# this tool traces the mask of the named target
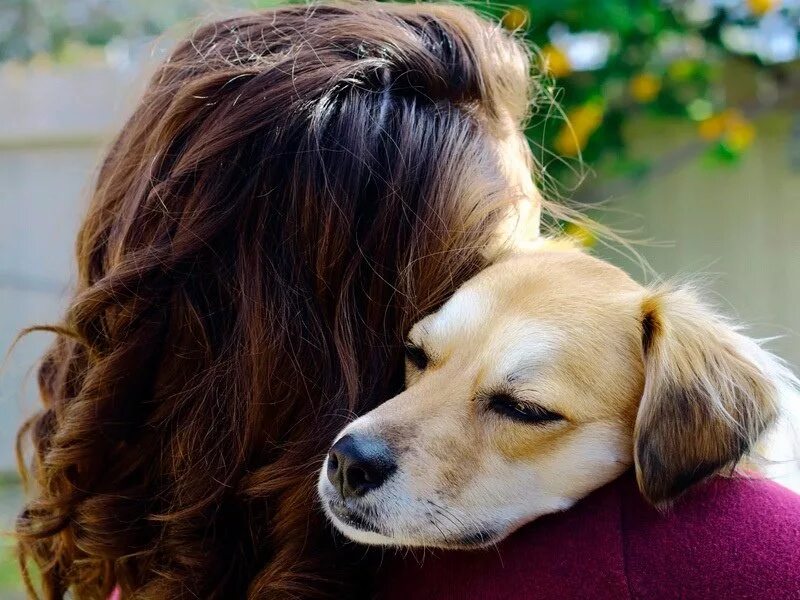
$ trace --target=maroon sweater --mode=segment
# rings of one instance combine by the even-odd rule
[[[641,498],[632,475],[627,475],[595,492],[564,513],[543,517],[504,540],[496,549],[465,552],[430,551],[384,558],[381,600],[435,599],[484,600],[514,599],[681,599],[685,600],[800,599],[800,496],[774,483],[763,480],[717,478],[690,491],[666,513],[657,512]]]

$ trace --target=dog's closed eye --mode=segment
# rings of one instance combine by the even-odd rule
[[[489,396],[486,401],[486,409],[502,416],[519,422],[537,424],[542,423],[546,423],[564,420],[564,416],[558,413],[549,410],[537,404],[520,400],[508,393],[496,393]]]
[[[427,367],[429,363],[429,357],[426,351],[421,347],[410,342],[405,344],[405,355],[408,361],[416,368],[421,371],[424,371]]]

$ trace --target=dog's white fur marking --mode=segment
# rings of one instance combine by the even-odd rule
[[[460,290],[436,313],[421,322],[414,327],[408,337],[412,342],[417,343],[424,338],[434,345],[441,340],[445,340],[454,333],[469,334],[481,320],[492,308],[492,297],[477,290],[466,288]]]
[[[469,547],[491,543],[539,516],[564,509],[635,464],[641,491],[655,503],[668,501],[698,479],[737,463],[777,418],[779,396],[796,393],[797,381],[781,362],[698,302],[690,289],[642,288],[617,268],[572,250],[551,250],[544,244],[532,254],[514,256],[484,271],[458,291],[439,311],[412,327],[408,340],[428,353],[429,363],[422,371],[408,364],[407,390],[350,424],[339,435],[380,437],[391,449],[397,467],[383,484],[357,497],[343,498],[326,477],[327,459],[319,478],[318,491],[330,520],[349,538],[367,544],[416,546]],[[539,416],[520,419],[516,408]]]
[[[535,319],[512,318],[503,327],[496,338],[488,340],[488,352],[496,358],[496,362],[490,366],[496,377],[508,377],[531,378],[550,361],[555,359],[560,347],[562,335],[557,328]]]

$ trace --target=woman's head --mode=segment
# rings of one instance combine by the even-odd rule
[[[401,383],[403,337],[411,323],[433,308],[486,263],[517,202],[535,202],[521,129],[529,98],[529,66],[525,49],[502,30],[455,6],[362,4],[279,8],[201,26],[163,64],[104,160],[77,246],[79,278],[75,295],[38,373],[44,406],[19,432],[32,440],[34,495],[17,522],[22,556],[38,563],[47,597],[61,597],[69,587],[80,597],[103,598],[115,584],[139,598],[304,597],[339,593],[349,565],[348,548],[338,548],[314,505],[314,476],[330,441],[346,421],[394,394]]]

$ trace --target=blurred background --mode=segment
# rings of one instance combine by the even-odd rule
[[[800,0],[531,0],[517,4],[468,3],[537,45],[537,64],[546,75],[528,134],[541,165],[540,184],[546,192],[588,204],[593,216],[620,229],[628,238],[648,241],[636,247],[656,272],[667,276],[707,273],[711,295],[729,314],[753,326],[749,332],[758,337],[780,336],[768,345],[795,366],[800,364],[800,105]],[[73,240],[88,197],[93,175],[106,144],[136,101],[152,65],[164,58],[174,40],[202,20],[275,3],[253,0],[1,0],[0,5],[0,348],[4,353],[23,326],[57,320],[73,279]],[[0,378],[0,526],[9,529],[21,498],[13,450],[17,426],[36,404],[35,362],[50,340],[42,333],[24,338],[8,358]],[[643,280],[653,277],[633,261],[598,242],[589,232],[568,225],[567,231]],[[0,558],[0,598],[22,597],[8,547]]]

